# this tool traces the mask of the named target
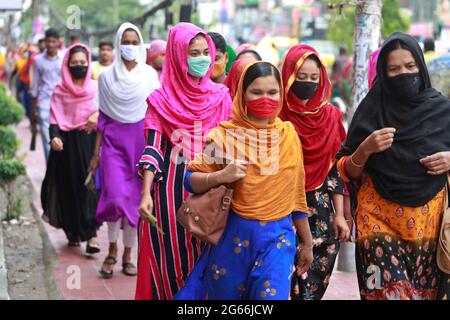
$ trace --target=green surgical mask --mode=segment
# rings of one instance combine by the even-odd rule
[[[209,56],[202,56],[204,55],[197,57],[188,57],[188,67],[189,65],[188,72],[189,74],[195,77],[204,77],[209,69],[211,65],[211,57]]]

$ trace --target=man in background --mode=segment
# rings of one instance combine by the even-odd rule
[[[94,80],[98,80],[101,73],[103,71],[109,66],[112,64],[113,60],[113,51],[114,47],[112,42],[106,41],[102,41],[99,45],[99,61],[96,61],[92,63],[92,79]]]
[[[221,34],[214,32],[209,32],[208,34],[212,39],[215,45],[216,49],[216,53],[214,67],[213,71],[211,74],[211,80],[216,83],[223,83],[226,77],[226,66],[228,62],[228,54],[226,48],[227,44],[224,38]]]
[[[30,92],[32,97],[32,113],[31,117],[33,126],[39,121],[40,129],[46,160],[48,160],[50,149],[49,124],[50,126],[50,100],[55,87],[60,82],[61,76],[61,69],[63,56],[59,49],[60,43],[60,36],[57,30],[53,29],[48,29],[45,33],[45,52],[37,56],[34,60],[32,67],[32,79]]]

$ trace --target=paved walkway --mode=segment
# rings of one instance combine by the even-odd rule
[[[134,298],[135,284],[136,278],[126,276],[121,273],[120,260],[116,266],[114,278],[106,280],[99,278],[98,271],[107,251],[108,243],[106,226],[102,227],[98,234],[102,252],[94,257],[86,257],[81,248],[69,248],[63,230],[57,230],[44,222],[45,228],[56,251],[58,260],[54,272],[59,289],[65,299],[110,300],[126,300]],[[22,142],[19,151],[19,157],[23,157],[30,178],[38,194],[45,174],[45,164],[41,140],[37,137],[36,152],[29,151],[29,144],[31,136],[27,120],[23,120],[15,129]],[[329,288],[324,298],[328,300],[354,300],[359,299],[356,274],[336,271],[332,275]],[[81,278],[80,289],[73,288],[77,284],[72,279],[73,270],[80,270]],[[36,199],[35,205],[38,210],[42,211],[39,199]]]
[[[44,222],[45,228],[49,236],[51,242],[56,251],[58,260],[53,271],[56,279],[59,290],[65,299],[100,300],[125,300],[134,299],[136,277],[129,277],[121,273],[121,261],[119,260],[114,271],[115,273],[113,279],[103,279],[99,277],[98,271],[107,253],[108,241],[106,225],[102,226],[98,233],[98,239],[101,245],[102,252],[91,257],[84,255],[84,245],[79,248],[71,248],[67,246],[67,241],[64,232],[56,229]],[[21,141],[21,145],[18,154],[20,158],[24,157],[24,162],[26,166],[28,174],[38,195],[40,195],[40,190],[46,169],[44,155],[40,136],[37,136],[36,151],[29,151],[29,146],[31,138],[31,133],[29,129],[28,121],[24,119],[16,128],[17,135]],[[42,208],[40,203],[40,199],[36,199],[35,206],[38,211],[42,213]],[[79,271],[80,277],[80,288],[78,289],[78,284],[73,276]],[[123,245],[119,241],[119,250],[123,253]],[[136,264],[136,251],[134,256]]]

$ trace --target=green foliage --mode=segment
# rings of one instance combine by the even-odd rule
[[[351,52],[353,47],[354,38],[355,18],[355,11],[356,11],[354,7],[347,7],[342,10],[341,14],[335,11],[331,12],[331,18],[329,24],[329,28],[327,34],[328,39],[337,43],[341,46],[346,47],[349,52]]]
[[[408,30],[409,26],[409,19],[401,14],[400,8],[399,1],[395,0],[383,0],[383,6],[382,13],[383,21],[382,34],[383,38],[387,38],[391,34],[396,31],[400,31],[404,32]]]
[[[0,126],[0,157],[9,159],[14,157],[18,148],[19,143],[13,130],[7,127]]]
[[[22,199],[15,197],[10,183],[20,176],[26,173],[25,167],[21,161],[15,158],[19,143],[15,133],[8,125],[16,124],[20,122],[24,115],[24,110],[21,104],[8,95],[4,87],[0,84],[0,187],[6,191],[7,195],[7,219],[9,220],[19,217],[23,208]]]
[[[24,110],[22,106],[13,98],[7,95],[0,92],[0,125],[4,125],[18,124],[24,116]]]
[[[355,13],[356,11],[354,7],[347,7],[342,10],[342,14],[340,15],[337,10],[331,11],[331,18],[327,34],[327,38],[338,43],[346,46],[350,52],[353,47],[354,39],[355,17]],[[409,24],[409,20],[401,14],[400,6],[398,0],[383,0],[382,17],[382,30],[381,30],[383,38],[387,37],[392,33],[396,31],[407,31]],[[338,3],[344,1],[336,0],[330,0],[325,3]]]
[[[141,5],[139,0],[116,0],[117,8],[115,6],[113,0],[50,0],[49,3],[53,10],[58,16],[59,20],[53,15],[50,20],[50,25],[62,31],[65,26],[60,22],[70,19],[71,14],[67,13],[68,6],[78,6],[81,10],[81,29],[89,32],[104,28],[111,27],[122,22],[128,21],[143,14],[145,8]],[[107,38],[113,39],[114,33]]]
[[[21,175],[24,175],[26,171],[24,166],[19,160],[15,159],[0,159],[0,184],[11,181]]]

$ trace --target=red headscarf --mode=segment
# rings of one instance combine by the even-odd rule
[[[246,66],[252,62],[251,60],[236,60],[232,65],[228,74],[226,78],[225,77],[224,85],[228,87],[230,94],[232,100],[233,100],[238,88],[238,85],[242,74]]]
[[[334,162],[335,156],[340,148],[342,142],[345,138],[345,130],[341,122],[342,112],[329,103],[332,89],[324,64],[321,65],[321,74],[319,86],[315,94],[305,105],[290,89],[297,77],[298,71],[308,56],[313,55],[320,59],[315,49],[307,45],[298,45],[291,48],[287,55],[283,66],[282,75],[285,93],[285,97],[283,109],[279,117],[283,120],[292,122],[299,136],[303,148],[305,172],[306,172],[306,191],[311,191],[316,189],[322,185],[330,170]]]

